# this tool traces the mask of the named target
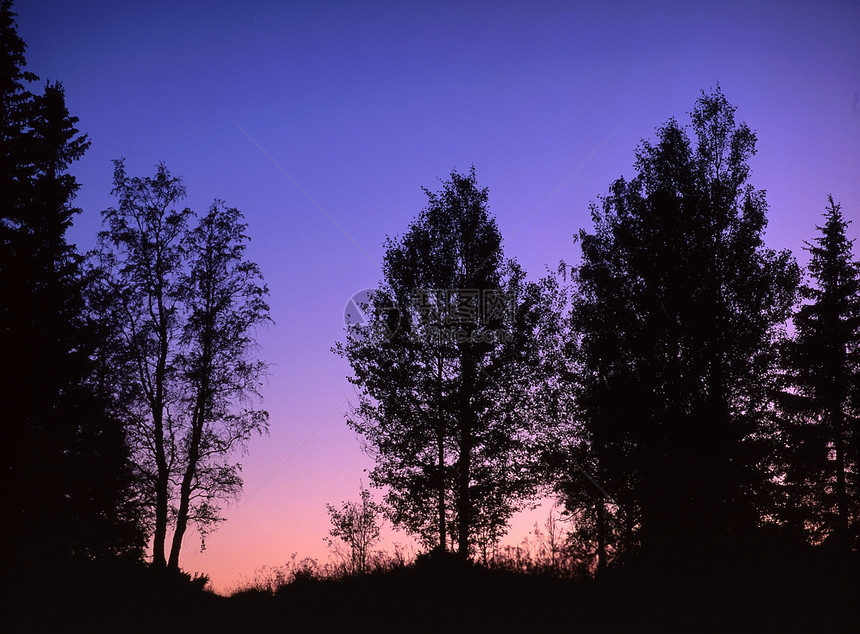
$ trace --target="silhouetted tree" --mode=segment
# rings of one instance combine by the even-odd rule
[[[552,309],[553,283],[529,284],[514,261],[503,261],[500,234],[487,209],[488,190],[478,188],[474,168],[467,176],[453,172],[438,194],[425,189],[429,203],[402,238],[387,241],[383,284],[368,305],[369,323],[350,326],[346,342],[334,349],[351,363],[355,375],[349,379],[360,388],[360,401],[347,423],[362,435],[377,464],[370,477],[375,485],[388,487],[386,499],[392,521],[420,536],[426,544],[446,551],[449,536],[465,558],[478,540],[495,541],[502,535],[510,515],[534,493],[536,484],[531,467],[537,455],[529,449],[534,425],[539,423],[528,405],[538,397],[529,389],[539,384],[545,365],[542,355],[558,324]]]
[[[700,96],[691,115],[695,146],[674,118],[657,130],[656,145],[644,140],[636,153],[638,174],[633,180],[617,179],[599,206],[592,206],[593,232],[579,231],[583,259],[578,271],[572,318],[575,333],[574,357],[582,372],[578,395],[583,412],[584,440],[592,458],[593,473],[629,517],[638,523],[642,547],[666,563],[675,555],[681,562],[695,553],[719,556],[720,546],[752,529],[757,519],[752,497],[767,477],[759,468],[763,451],[756,441],[774,365],[773,341],[791,308],[799,273],[790,253],[767,250],[761,240],[766,221],[765,193],[750,186],[748,161],[755,151],[755,136],[745,124],[735,124],[733,108],[720,90]]]
[[[627,489],[616,490],[626,480],[633,481],[632,475],[612,473],[606,467],[608,461],[600,462],[593,438],[581,423],[565,430],[567,436],[559,435],[559,444],[546,455],[549,461],[549,476],[553,491],[564,505],[565,514],[571,526],[568,538],[571,554],[577,560],[577,566],[598,576],[611,564],[622,562],[637,552],[639,543],[637,532],[640,527],[639,508]],[[623,500],[625,505],[619,504],[616,499]]]
[[[4,253],[9,253],[7,246],[11,241],[12,233],[26,212],[23,208],[28,184],[32,175],[33,167],[29,158],[32,143],[30,128],[35,108],[35,97],[27,88],[26,84],[39,78],[33,73],[25,70],[26,62],[25,55],[26,45],[18,35],[11,0],[4,0],[0,6],[0,91],[0,190],[4,194],[0,198],[0,208],[2,208]]]
[[[853,242],[846,237],[848,222],[831,196],[828,200],[824,225],[816,227],[821,234],[805,247],[811,255],[808,270],[812,283],[801,286],[802,304],[794,316],[794,335],[785,348],[787,391],[782,398],[788,414],[784,440],[788,459],[780,475],[789,497],[781,519],[803,527],[815,542],[833,535],[846,551],[854,546],[857,538],[857,519],[860,512],[860,483],[857,478],[860,464],[860,433],[858,429],[860,378],[860,267],[852,254]]]
[[[122,423],[111,417],[109,405],[93,385],[98,341],[86,310],[86,284],[80,256],[64,236],[78,210],[71,204],[79,186],[67,168],[87,150],[90,141],[75,128],[78,119],[69,115],[60,83],[47,83],[42,94],[33,95],[24,84],[38,78],[23,70],[25,45],[18,37],[10,2],[0,4],[0,255],[0,390],[6,427],[0,468],[4,501],[4,562],[27,564],[39,559],[89,558],[141,554],[142,540]]]
[[[106,268],[112,294],[117,301],[113,316],[123,339],[123,347],[114,363],[119,369],[124,361],[131,364],[135,399],[130,402],[129,420],[133,422],[137,460],[148,498],[153,508],[153,565],[166,566],[165,544],[168,526],[172,475],[177,461],[178,420],[169,413],[169,406],[178,405],[179,393],[172,344],[181,338],[180,300],[183,281],[181,275],[186,260],[181,244],[187,230],[188,209],[177,211],[172,207],[186,194],[180,179],[171,176],[163,164],[159,165],[155,178],[131,178],[126,175],[123,160],[115,162],[113,195],[119,199],[119,209],[111,208],[102,213],[108,228],[99,234],[101,265]]]
[[[191,210],[174,208],[186,193],[181,181],[160,164],[154,178],[128,177],[122,160],[116,160],[113,192],[120,204],[103,212],[107,229],[100,234],[99,262],[118,344],[114,350],[115,382],[122,387],[126,416],[133,424],[136,456],[151,512],[153,539],[153,565],[177,568],[182,540],[189,522],[195,524],[202,537],[219,521],[218,504],[236,494],[241,486],[240,465],[229,461],[237,451],[241,451],[252,434],[267,429],[267,412],[253,408],[265,364],[251,357],[256,327],[268,321],[267,291],[257,266],[243,257],[248,239],[240,212],[217,201],[193,229],[188,226]],[[165,549],[170,522],[175,524],[169,560]]]
[[[266,368],[265,363],[248,355],[255,345],[256,328],[269,321],[268,293],[258,265],[244,258],[248,239],[240,211],[217,201],[185,239],[184,248],[193,258],[182,291],[186,315],[178,360],[184,390],[183,401],[184,437],[180,446],[180,463],[183,469],[169,565],[177,569],[182,539],[189,521],[193,522],[203,536],[218,520],[218,501],[237,495],[241,489],[240,464],[229,461],[230,456],[243,447],[253,434],[267,430],[268,413],[253,406],[260,398],[259,381]]]
[[[344,555],[339,545],[330,539],[327,540],[330,547],[343,556],[349,574],[362,574],[369,571],[371,548],[380,540],[382,507],[373,501],[371,494],[362,484],[360,488],[359,502],[344,501],[339,509],[327,503],[326,506],[331,524],[330,536],[336,538],[345,545],[347,551]]]

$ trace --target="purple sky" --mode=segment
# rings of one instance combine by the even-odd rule
[[[328,351],[343,335],[342,309],[352,294],[379,282],[384,236],[401,234],[426,202],[420,186],[437,189],[438,179],[474,164],[505,239],[506,255],[517,257],[534,279],[561,259],[576,260],[572,234],[589,223],[588,207],[619,175],[633,176],[634,147],[671,116],[685,122],[700,91],[720,84],[740,119],[757,132],[759,154],[752,160],[752,183],[769,192],[768,246],[800,252],[803,240],[812,238],[829,193],[842,203],[846,218],[860,219],[860,9],[858,2],[603,2],[428,2],[416,7],[404,2],[120,2],[21,0],[15,6],[31,72],[65,84],[69,106],[93,145],[72,171],[83,185],[77,203],[84,209],[70,236],[83,250],[93,247],[102,209],[111,205],[112,158],[125,157],[130,175],[152,175],[159,160],[185,179],[189,206],[202,213],[216,196],[244,211],[252,240],[250,255],[260,264],[270,288],[274,326],[259,334],[262,356],[273,364],[264,396],[271,418],[271,436],[253,441],[245,461],[243,502],[225,512],[228,520],[199,554],[195,534],[187,538],[182,567],[211,574],[216,589],[225,589],[260,566],[282,564],[295,552],[325,559],[326,503],[356,498],[363,469],[372,465],[343,421],[348,397],[355,401],[346,363]],[[521,520],[509,540],[520,541],[530,526]]]

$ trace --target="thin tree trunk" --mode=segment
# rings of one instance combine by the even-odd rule
[[[203,423],[202,408],[198,402],[194,418],[191,443],[190,443],[188,460],[180,489],[180,501],[175,528],[173,535],[168,567],[173,570],[179,570],[179,555],[183,538],[188,524],[190,505],[190,498],[193,480],[199,459],[199,448]]]
[[[168,568],[179,571],[179,555],[188,523],[193,479],[196,472],[199,459],[199,450],[204,420],[204,396],[205,392],[202,388],[196,404],[192,426],[192,435],[188,451],[189,453],[180,489],[180,501],[175,529],[173,535]]]
[[[606,565],[606,541],[605,518],[605,501],[603,495],[600,493],[597,509],[597,573],[598,577],[605,569]]]
[[[441,392],[442,370],[443,359],[441,357],[438,362],[437,381],[437,441],[438,463],[438,516],[439,538],[439,548],[440,552],[445,552],[446,548],[446,538],[447,528],[446,524],[445,477],[444,443],[445,437],[444,421],[442,415]]]
[[[458,553],[462,559],[469,560],[470,551],[471,516],[472,512],[470,494],[472,438],[472,419],[471,398],[473,363],[467,351],[461,358],[462,378],[460,409],[460,428],[461,426],[458,484]]]
[[[837,515],[838,519],[837,534],[840,548],[847,553],[850,549],[849,534],[848,500],[845,470],[845,452],[843,431],[843,414],[840,407],[831,408],[831,419],[833,423],[836,478]]]
[[[180,498],[176,524],[174,532],[168,565],[170,569],[179,571],[179,555],[184,535],[187,529],[188,524],[193,480],[196,474],[200,457],[200,447],[206,418],[207,402],[209,398],[212,370],[211,358],[212,338],[212,331],[211,320],[207,319],[207,324],[204,328],[202,339],[203,347],[199,379],[192,421],[191,437],[189,442],[187,460],[180,489]]]
[[[156,383],[153,416],[155,455],[157,472],[156,477],[156,489],[155,524],[153,540],[153,566],[160,568],[166,567],[165,545],[167,532],[169,493],[169,467],[166,457],[164,433],[165,388],[168,347],[166,325],[163,320],[159,333],[160,343],[159,356],[155,379]],[[159,315],[164,319],[163,310],[159,296]]]
[[[165,545],[167,529],[168,509],[168,503],[167,492],[169,481],[164,449],[163,428],[163,412],[154,412],[153,418],[154,426],[157,473],[156,478],[156,487],[155,524],[153,538],[153,566],[164,568],[166,564]]]

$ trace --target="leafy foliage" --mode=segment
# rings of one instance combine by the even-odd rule
[[[755,152],[755,136],[745,124],[735,124],[733,108],[719,89],[700,97],[691,116],[695,143],[674,119],[657,130],[657,143],[644,141],[636,153],[638,175],[630,181],[619,179],[592,212],[594,232],[581,231],[582,263],[577,272],[572,320],[576,338],[572,353],[581,371],[578,401],[584,415],[581,442],[592,459],[592,471],[631,520],[642,527],[638,531],[642,544],[664,556],[700,548],[704,551],[750,530],[757,523],[752,495],[763,487],[767,476],[758,469],[760,448],[756,442],[776,361],[773,343],[792,306],[799,273],[789,252],[775,253],[762,245],[766,208],[765,194],[748,184],[749,160]]]
[[[194,213],[175,206],[186,194],[181,180],[171,175],[162,163],[153,177],[128,177],[122,159],[115,162],[114,193],[120,204],[103,212],[107,229],[100,234],[100,248],[97,255],[116,346],[112,351],[113,376],[127,419],[133,424],[135,455],[151,510],[154,564],[178,568],[179,554],[187,525],[194,524],[203,538],[221,521],[219,507],[236,496],[241,488],[240,464],[232,460],[253,434],[267,430],[268,413],[255,407],[265,363],[252,357],[256,328],[268,322],[267,290],[257,265],[245,258],[247,238],[241,213],[217,200],[193,228],[188,225]],[[174,525],[169,561],[166,555],[168,525]]]
[[[370,478],[376,486],[388,486],[386,501],[392,521],[420,537],[426,545],[447,551],[456,541],[458,553],[467,557],[475,545],[483,549],[503,535],[509,517],[536,492],[535,471],[529,467],[537,456],[530,448],[538,421],[529,405],[540,397],[539,385],[547,367],[544,352],[559,338],[556,305],[558,289],[552,282],[526,283],[520,266],[502,258],[501,236],[487,209],[488,190],[478,188],[474,168],[467,176],[453,172],[438,193],[425,190],[429,203],[402,238],[387,241],[383,284],[370,301],[368,323],[351,325],[345,342],[334,349],[351,363],[355,375],[349,380],[360,388],[359,402],[347,423],[364,437],[368,451],[377,461]]]
[[[331,539],[327,540],[329,546],[344,559],[348,574],[363,574],[369,570],[371,549],[380,539],[381,524],[380,519],[382,512],[381,506],[374,502],[369,491],[362,485],[360,489],[360,497],[358,502],[344,501],[339,509],[327,503],[326,507],[332,525],[330,536],[335,538],[347,548],[345,553],[339,544]]]

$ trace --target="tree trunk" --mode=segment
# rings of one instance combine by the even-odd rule
[[[599,498],[597,509],[597,572],[598,577],[605,569],[606,565],[606,541],[605,518],[605,501],[602,493]]]
[[[184,535],[187,529],[190,505],[190,497],[193,479],[197,466],[200,435],[197,421],[195,421],[191,449],[187,464],[180,490],[180,502],[172,542],[168,564],[168,569],[179,571],[179,555]]]
[[[195,410],[192,433],[192,437],[190,442],[188,460],[180,489],[180,501],[170,553],[168,568],[179,571],[179,555],[188,523],[193,479],[196,472],[199,459],[199,450],[204,420],[203,412],[204,408],[200,397]]]
[[[470,556],[470,541],[472,506],[470,496],[472,437],[472,423],[471,392],[473,384],[473,363],[468,350],[461,357],[462,383],[460,397],[460,447],[458,483],[458,553],[462,559],[468,560]]]
[[[439,480],[438,489],[438,516],[439,538],[439,550],[443,552],[446,550],[446,535],[447,531],[446,518],[445,483],[444,471],[445,467],[444,458],[444,435],[441,428],[441,420],[439,421],[440,429],[437,435],[438,463]]]
[[[168,507],[167,489],[169,481],[167,472],[166,463],[163,459],[163,441],[156,436],[156,453],[162,456],[157,458],[158,470],[156,481],[155,527],[153,537],[153,566],[162,568],[166,566],[165,545],[167,531]],[[160,435],[162,426],[156,423],[155,430],[156,434]]]
[[[167,532],[169,497],[169,466],[166,454],[164,430],[164,414],[166,398],[167,369],[169,350],[168,312],[165,306],[164,278],[156,277],[155,287],[150,289],[149,311],[157,327],[157,333],[159,349],[156,363],[154,393],[152,401],[156,470],[156,490],[155,523],[153,542],[153,566],[161,568],[166,566],[165,547]],[[157,272],[162,271],[162,260],[158,256],[153,264]],[[153,299],[156,305],[152,305]]]
[[[437,379],[438,383],[437,398],[437,441],[438,463],[438,515],[439,543],[438,547],[440,552],[445,552],[446,548],[446,538],[447,528],[446,524],[445,477],[444,444],[445,436],[444,421],[442,415],[441,393],[442,367],[443,360],[440,358],[438,365]]]
[[[835,465],[836,473],[837,523],[837,536],[840,549],[845,553],[850,552],[848,499],[845,470],[845,446],[843,432],[843,413],[840,407],[831,408],[831,416],[834,438]]]
[[[173,537],[168,567],[173,570],[179,571],[179,554],[181,549],[183,537],[188,525],[192,486],[200,457],[200,448],[203,431],[207,416],[207,403],[209,399],[212,371],[211,354],[212,329],[210,319],[204,329],[202,358],[199,370],[200,374],[192,420],[191,436],[188,447],[187,461],[180,489],[180,498],[176,524]]]
[[[159,332],[160,342],[160,348],[155,380],[155,396],[153,410],[153,416],[155,455],[157,472],[156,477],[156,490],[155,523],[153,542],[153,565],[158,568],[162,568],[166,566],[165,545],[167,533],[169,493],[169,469],[166,457],[164,438],[164,410],[167,352],[168,342],[166,329],[163,325]]]
[[[181,547],[183,538],[187,527],[189,506],[189,502],[188,497],[185,492],[187,475],[186,471],[186,475],[183,479],[181,496],[175,529],[174,530],[168,564],[168,568],[175,571],[179,571],[179,554]]]

